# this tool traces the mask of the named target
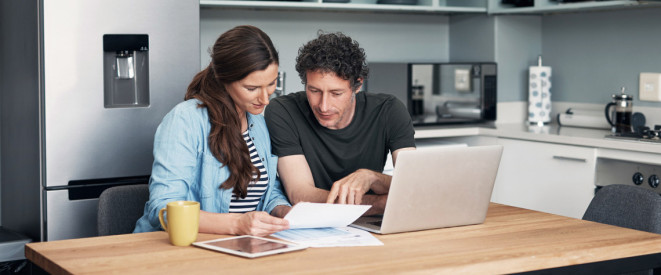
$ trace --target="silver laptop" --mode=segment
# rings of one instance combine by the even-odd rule
[[[501,145],[492,146],[460,147],[441,147],[410,151],[403,151],[398,154],[385,209],[383,216],[374,216],[362,217],[357,220],[351,226],[377,233],[384,234],[477,224],[483,223],[486,216],[503,149]]]

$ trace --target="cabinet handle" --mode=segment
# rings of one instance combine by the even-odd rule
[[[587,162],[587,160],[583,158],[566,157],[564,156],[555,156],[554,154],[553,159],[562,160],[574,161],[581,162]]]

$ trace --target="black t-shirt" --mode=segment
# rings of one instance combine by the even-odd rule
[[[311,170],[316,187],[329,190],[334,182],[361,168],[382,172],[386,161],[388,152],[407,147],[415,147],[414,130],[410,116],[404,104],[391,95],[360,92],[356,95],[356,109],[353,119],[349,125],[342,129],[332,130],[324,127],[318,123],[309,105],[305,91],[274,98],[265,110],[265,118],[271,136],[273,154],[281,157],[300,154],[304,155]]]

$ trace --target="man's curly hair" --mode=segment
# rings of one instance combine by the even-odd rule
[[[307,82],[306,73],[309,71],[317,71],[325,73],[334,73],[339,77],[345,80],[349,80],[353,91],[357,90],[361,84],[360,80],[366,80],[368,75],[368,68],[364,51],[359,45],[358,42],[340,32],[332,33],[324,33],[320,31],[318,37],[310,41],[299,49],[296,61],[296,69],[304,86]]]

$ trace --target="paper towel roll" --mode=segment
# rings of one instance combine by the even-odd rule
[[[551,68],[546,66],[531,66],[529,69],[529,90],[528,121],[531,123],[549,123],[551,120],[551,95],[550,91],[551,85],[550,79],[551,75]]]

